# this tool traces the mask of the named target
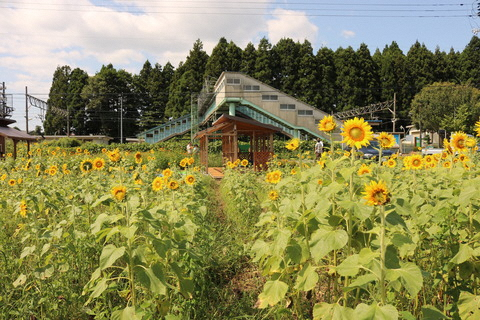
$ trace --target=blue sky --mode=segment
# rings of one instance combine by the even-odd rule
[[[362,43],[367,44],[372,54],[377,48],[382,49],[393,41],[397,42],[405,54],[417,40],[433,51],[437,46],[443,51],[455,50],[462,51],[480,26],[480,19],[477,15],[478,0],[461,1],[457,0],[384,0],[332,0],[316,1],[310,0],[258,1],[220,0],[116,0],[0,0],[0,38],[0,82],[5,82],[10,105],[15,108],[13,116],[19,128],[25,129],[25,87],[37,98],[47,100],[53,74],[58,66],[68,65],[74,68],[78,67],[93,75],[105,64],[112,63],[114,67],[137,74],[146,60],[163,65],[169,61],[175,66],[186,57],[196,39],[201,39],[209,55],[221,36],[243,48],[250,42],[257,44],[262,37],[267,37],[273,45],[284,36],[298,41],[309,40],[317,51],[322,45],[334,49],[351,46],[355,49]],[[41,124],[38,109],[30,107],[29,129]]]

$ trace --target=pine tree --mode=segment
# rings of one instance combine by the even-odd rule
[[[242,56],[241,67],[241,71],[246,74],[253,77],[255,74],[255,68],[257,55],[255,47],[253,43],[249,42],[244,50],[243,49]]]
[[[359,92],[357,86],[359,82],[358,69],[358,59],[356,53],[351,46],[345,49],[340,48],[335,51],[335,66],[337,73],[336,86],[338,90],[337,93],[337,107],[341,110],[348,110],[354,108],[364,106],[361,102]]]
[[[256,53],[255,70],[253,77],[258,80],[267,84],[273,85],[274,81],[274,74],[272,66],[273,62],[271,50],[272,46],[268,40],[265,37],[261,39]]]
[[[480,88],[480,38],[477,36],[473,36],[470,42],[465,48],[461,54],[462,76],[462,80],[463,82],[472,84],[475,88]]]
[[[295,88],[295,84],[298,80],[298,73],[300,56],[299,55],[299,49],[300,45],[289,38],[281,38],[272,49],[272,53],[275,57],[273,60],[275,61],[274,78],[275,79],[274,86],[286,93],[291,95],[296,96]]]
[[[67,132],[67,117],[66,113],[68,112],[68,92],[71,70],[72,69],[68,66],[57,67],[57,68],[53,76],[52,85],[50,89],[48,102],[47,100],[48,107],[43,125],[45,130],[45,134],[50,135],[65,135]]]
[[[241,71],[242,63],[242,49],[236,45],[233,41],[230,41],[227,48],[226,52],[227,56],[227,69],[225,70],[237,72]]]
[[[208,59],[205,70],[205,78],[209,78],[216,79],[220,76],[223,71],[227,71],[229,64],[228,60],[227,53],[228,44],[226,38],[222,37],[217,45],[213,48],[212,53]]]
[[[334,52],[330,49],[326,47],[322,47],[317,52],[316,57],[317,75],[319,84],[315,98],[314,105],[321,109],[323,111],[330,113],[341,111],[336,106],[338,102],[337,99],[337,91],[335,86],[336,82],[336,72],[334,58]]]
[[[374,61],[366,44],[362,43],[356,53],[358,58],[357,65],[358,72],[357,93],[359,97],[359,106],[364,106],[379,102],[381,94],[379,72],[379,68],[376,62]]]
[[[85,99],[83,99],[81,95],[83,88],[87,85],[88,81],[88,74],[84,71],[76,67],[70,74],[69,90],[68,88],[69,98],[69,103],[70,131],[76,135],[80,135],[87,134],[86,129],[85,107],[86,103]]]

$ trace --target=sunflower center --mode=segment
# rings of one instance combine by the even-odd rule
[[[356,140],[358,141],[363,140],[364,135],[364,131],[361,129],[357,127],[350,129],[349,135],[353,138],[351,139]]]
[[[375,203],[382,204],[386,202],[386,198],[384,193],[382,191],[378,191],[373,195],[373,199],[375,200]]]
[[[384,138],[380,140],[382,146],[385,146],[389,144],[389,140],[385,138]]]
[[[465,145],[465,140],[461,139],[457,142],[458,147],[463,148]]]

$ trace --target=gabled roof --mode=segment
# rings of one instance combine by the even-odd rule
[[[36,141],[37,139],[36,137],[32,136],[27,133],[26,132],[11,128],[10,127],[0,126],[0,136],[3,136],[7,138],[18,140],[32,141]]]
[[[270,133],[283,132],[282,129],[272,125],[262,123],[258,121],[252,119],[248,119],[236,116],[232,116],[224,114],[213,123],[211,127],[197,133],[194,138],[197,139],[209,134],[213,133],[217,131],[228,132],[233,127],[234,123],[237,131],[247,132],[252,131],[260,131],[263,133]]]

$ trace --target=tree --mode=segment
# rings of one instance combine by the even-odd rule
[[[360,91],[357,85],[359,82],[358,67],[357,69],[358,61],[358,57],[352,47],[345,48],[347,49],[340,48],[335,51],[335,62],[336,76],[337,100],[337,107],[341,111],[363,106],[360,95]]]
[[[211,78],[216,79],[220,76],[223,71],[227,71],[229,63],[228,62],[227,52],[228,44],[226,38],[222,37],[217,45],[213,48],[212,53],[208,59],[205,69],[205,78]]]
[[[233,41],[230,41],[226,50],[227,58],[227,69],[225,70],[232,71],[239,71],[241,70],[242,60],[242,49],[236,45]]]
[[[272,85],[274,81],[273,70],[272,63],[273,65],[272,58],[272,54],[271,52],[272,46],[268,40],[265,37],[261,39],[256,53],[255,70],[253,77],[258,80],[270,85]]]
[[[68,105],[68,92],[71,68],[68,66],[57,67],[54,73],[52,83],[49,94],[49,98],[47,101],[48,106],[49,106],[45,115],[45,120],[43,124],[46,135],[65,135],[67,132],[67,116],[66,116]]]
[[[70,81],[68,90],[69,96],[68,94],[69,100],[68,104],[69,114],[70,119],[69,122],[71,127],[70,130],[73,133],[77,135],[87,134],[86,130],[86,126],[85,109],[86,101],[81,95],[83,88],[87,85],[89,76],[86,72],[79,68],[75,68],[70,75]]]
[[[244,50],[243,49],[242,56],[241,67],[241,71],[248,75],[253,76],[254,76],[255,72],[256,56],[257,55],[255,47],[251,42],[249,42]]]
[[[428,50],[424,44],[420,44],[417,40],[414,45],[412,45],[407,54],[406,59],[407,64],[409,69],[409,74],[412,80],[411,96],[413,97],[418,92],[425,86],[434,82],[435,81],[434,74],[435,67],[434,62],[434,56],[432,52]]]
[[[122,137],[134,136],[138,131],[137,123],[139,115],[137,108],[138,104],[133,91],[133,80],[132,75],[124,70],[117,71],[111,64],[106,66],[102,66],[101,70],[94,76],[88,79],[88,83],[84,88],[82,92],[82,97],[87,100],[86,111],[86,129],[89,134],[96,134],[107,135],[113,137],[118,141]]]
[[[473,133],[473,128],[480,115],[480,90],[473,87],[443,82],[437,82],[423,88],[414,98],[411,105],[411,109],[412,121],[424,130],[437,131],[440,129],[444,129],[450,132],[457,131],[464,131],[469,133]]]
[[[366,44],[362,43],[356,53],[357,57],[358,71],[358,80],[357,84],[358,92],[358,101],[359,106],[364,106],[379,102],[381,95],[379,72],[379,68],[376,62],[373,60],[369,50]]]
[[[295,84],[298,80],[299,60],[300,62],[299,49],[300,45],[296,43],[290,38],[281,38],[272,49],[272,53],[275,58],[274,70],[274,76],[275,81],[273,84],[276,88],[281,90],[286,93],[291,95],[296,96],[295,88]]]
[[[337,100],[337,91],[335,86],[336,80],[336,73],[333,50],[326,47],[322,47],[317,51],[316,60],[318,83],[317,94],[315,98],[314,105],[326,112],[334,112],[341,111],[336,108]]]
[[[476,88],[480,88],[480,38],[477,36],[473,36],[471,40],[464,50],[461,54],[462,77],[463,83],[469,83]]]
[[[298,78],[294,85],[294,91],[299,99],[314,106],[321,108],[321,106],[316,105],[320,84],[319,80],[316,57],[313,53],[313,49],[311,43],[306,40],[300,45],[299,52],[300,61],[298,67]]]
[[[178,117],[190,113],[191,109],[191,101],[192,93],[197,93],[201,91],[204,81],[204,77],[208,55],[203,49],[203,43],[198,39],[194,44],[193,48],[186,59],[185,63],[181,63],[175,72],[169,88],[169,98],[165,112],[166,117]]]

